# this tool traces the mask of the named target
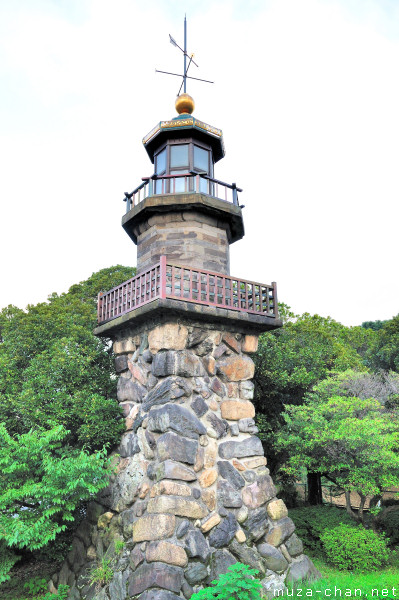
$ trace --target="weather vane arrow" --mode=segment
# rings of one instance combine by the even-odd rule
[[[187,50],[187,26],[186,15],[184,21],[184,49],[180,47],[173,37],[169,34],[170,43],[182,51],[184,58],[184,62],[183,75],[160,70],[156,69],[156,72],[175,76],[182,77],[182,82],[177,95],[179,97],[182,87],[185,94],[187,89],[186,80],[191,79],[209,83],[215,83],[208,80],[190,76],[187,75],[189,68],[192,62],[197,68],[198,65],[193,59],[194,54],[188,55]],[[188,65],[187,63],[187,59],[189,59]]]

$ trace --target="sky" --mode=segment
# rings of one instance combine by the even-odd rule
[[[266,283],[277,281],[279,299],[296,311],[331,317],[347,325],[358,325],[367,320],[388,319],[399,313],[398,241],[399,153],[399,2],[395,0],[165,0],[0,0],[0,309],[12,303],[22,308],[45,300],[53,292],[61,293],[98,270],[116,264],[136,266],[136,247],[120,226],[125,207],[123,197],[154,171],[141,140],[160,121],[175,117],[174,103],[180,84],[179,78],[155,73],[155,69],[182,72],[182,53],[169,42],[169,33],[182,45],[184,13],[188,21],[188,49],[199,66],[192,75],[216,82],[212,84],[189,81],[187,90],[196,101],[194,116],[222,130],[227,154],[215,167],[215,177],[241,187],[246,236],[231,246],[231,275]]]

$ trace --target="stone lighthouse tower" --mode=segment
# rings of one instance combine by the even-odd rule
[[[123,228],[137,246],[137,276],[99,296],[97,335],[112,339],[118,376],[117,395],[127,426],[115,458],[116,470],[109,486],[89,507],[87,519],[79,529],[68,559],[56,582],[70,584],[70,599],[139,600],[188,600],[200,586],[205,586],[239,560],[258,570],[264,595],[271,598],[288,583],[317,573],[305,554],[283,502],[277,498],[254,420],[253,387],[254,364],[250,355],[256,351],[259,333],[282,326],[278,317],[276,285],[249,281],[230,275],[229,246],[245,235],[237,185],[220,182],[215,176],[214,165],[225,156],[222,131],[193,117],[194,101],[185,93],[176,100],[177,117],[158,123],[142,141],[155,170],[130,194],[126,194],[126,213],[122,220]],[[89,575],[99,563],[111,569],[107,580],[95,582]]]

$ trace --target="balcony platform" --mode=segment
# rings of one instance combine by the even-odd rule
[[[151,268],[103,294],[99,294],[98,303],[98,327],[94,330],[95,335],[112,337],[117,331],[130,325],[134,328],[152,320],[159,322],[176,318],[193,321],[204,321],[228,327],[232,331],[243,333],[257,333],[281,327],[282,323],[278,316],[278,309],[276,284],[262,284],[228,276],[224,274],[195,269],[186,266],[167,263],[166,257],[162,256],[160,262]]]

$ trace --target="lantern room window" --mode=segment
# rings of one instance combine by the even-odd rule
[[[213,167],[212,152],[210,146],[199,144],[191,138],[177,141],[173,140],[167,142],[155,156],[155,174],[159,176],[166,175],[171,175],[188,174],[191,172],[195,172],[213,176]],[[170,193],[176,193],[188,191],[194,191],[194,183],[192,177],[182,177],[169,181],[161,179],[155,182],[155,194]],[[209,182],[201,177],[199,192],[209,194]]]

